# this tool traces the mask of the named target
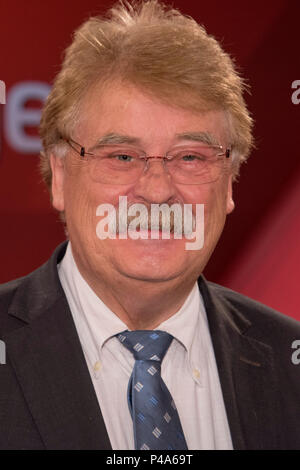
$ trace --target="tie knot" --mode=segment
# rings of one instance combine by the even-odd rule
[[[173,338],[174,337],[164,331],[156,330],[141,330],[129,331],[127,330],[117,335],[117,336],[120,341],[126,348],[132,352],[136,360],[152,360],[161,362],[168,349]]]

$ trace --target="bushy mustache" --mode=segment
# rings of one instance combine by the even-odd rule
[[[191,204],[186,204],[184,205],[177,203],[170,205],[166,204],[153,204],[149,207],[143,204],[133,203],[125,210],[119,207],[109,220],[110,229],[119,234],[131,229],[143,231],[144,230],[151,230],[165,232],[180,235],[184,234],[187,236],[192,234],[196,227],[196,218],[192,211]]]

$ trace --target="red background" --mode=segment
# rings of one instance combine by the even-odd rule
[[[299,274],[300,254],[299,238],[300,226],[300,161],[299,130],[300,106],[292,103],[292,81],[300,79],[298,38],[300,6],[299,1],[274,0],[270,2],[230,0],[210,2],[174,0],[173,5],[203,24],[235,58],[244,76],[248,79],[253,93],[245,98],[256,122],[255,129],[256,149],[242,170],[239,183],[234,186],[235,212],[229,216],[222,238],[204,273],[208,279],[230,287],[300,320]],[[3,121],[5,105],[0,105],[2,143],[0,153],[0,282],[4,282],[28,273],[47,259],[57,244],[64,239],[63,230],[56,214],[50,205],[47,192],[40,180],[37,167],[38,155],[22,154],[13,149],[7,140]],[[6,83],[8,100],[11,87],[20,82],[32,80],[50,83],[59,69],[63,50],[70,43],[72,31],[91,15],[103,12],[113,1],[39,0],[0,0],[0,79]],[[37,129],[27,129],[30,134]],[[27,106],[37,106],[35,102]]]

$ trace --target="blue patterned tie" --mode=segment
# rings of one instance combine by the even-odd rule
[[[157,330],[153,331],[149,330],[138,330],[134,331],[125,331],[117,336],[121,343],[135,356],[135,364],[128,385],[128,403],[133,421],[135,446],[136,450],[188,450],[187,446],[175,404],[170,393],[161,377],[161,362],[173,338],[169,333]]]

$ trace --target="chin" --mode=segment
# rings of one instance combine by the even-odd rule
[[[122,269],[124,270],[120,270],[121,274],[126,277],[134,280],[155,283],[160,283],[170,281],[179,277],[180,276],[180,272],[174,272],[162,273],[161,271],[156,273],[152,272],[143,271],[135,270],[126,270]]]
[[[162,282],[170,280],[182,275],[182,274],[186,272],[187,264],[184,259],[180,259],[172,257],[168,259],[153,255],[153,254],[145,255],[142,257],[138,257],[134,259],[128,256],[122,259],[118,258],[115,262],[115,266],[121,274],[133,279],[156,282]]]

